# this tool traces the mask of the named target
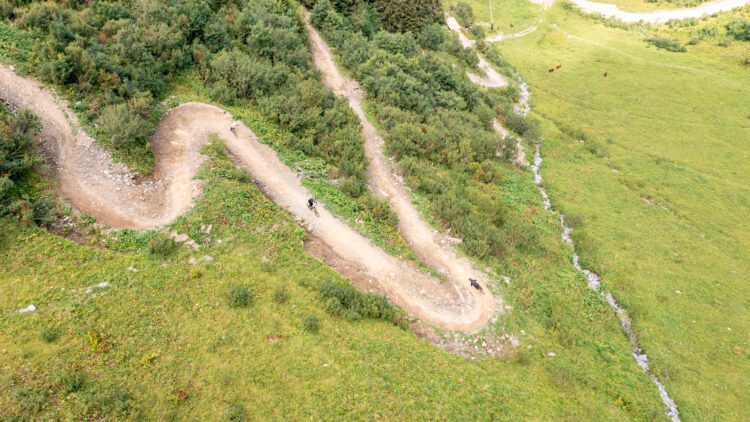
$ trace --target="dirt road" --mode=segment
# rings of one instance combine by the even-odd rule
[[[606,18],[614,18],[626,22],[641,22],[660,24],[665,23],[670,20],[680,20],[694,18],[698,18],[732,10],[750,4],[750,0],[720,0],[701,4],[700,6],[689,8],[638,13],[634,12],[627,12],[620,10],[617,5],[601,3],[585,0],[570,0],[577,6],[586,13],[595,13],[600,14]]]
[[[310,38],[314,61],[323,76],[324,84],[337,95],[347,100],[350,106],[360,119],[367,157],[370,163],[368,169],[369,182],[375,193],[388,199],[392,208],[399,216],[399,230],[414,252],[429,266],[444,274],[447,279],[443,287],[454,290],[461,302],[473,302],[484,318],[488,318],[495,312],[496,304],[495,299],[488,293],[482,294],[469,287],[468,281],[470,277],[478,280],[487,292],[487,277],[475,269],[470,260],[458,256],[445,235],[439,234],[426,223],[412,203],[408,194],[398,179],[383,151],[383,141],[367,117],[362,107],[364,95],[357,82],[346,78],[340,73],[333,60],[330,50],[315,29],[308,23],[307,27]]]
[[[482,295],[468,290],[468,276],[482,278],[466,261],[449,256],[440,248],[433,254],[442,260],[434,267],[453,275],[460,271],[461,281],[442,283],[424,274],[413,265],[390,256],[320,206],[318,218],[305,206],[310,194],[301,184],[298,175],[283,164],[269,147],[261,143],[249,128],[239,123],[236,137],[229,129],[232,119],[228,113],[214,106],[198,103],[186,103],[168,111],[159,124],[153,142],[156,164],[155,175],[140,181],[124,167],[113,163],[110,156],[96,145],[82,129],[71,110],[51,92],[32,80],[18,76],[9,66],[0,66],[0,99],[15,106],[28,108],[40,118],[50,176],[59,180],[59,188],[73,206],[96,217],[98,221],[116,228],[144,229],[167,224],[191,208],[194,198],[202,191],[200,182],[192,178],[205,159],[198,150],[208,140],[209,134],[216,134],[225,141],[227,148],[242,167],[248,171],[267,195],[275,202],[293,214],[309,232],[314,241],[329,251],[330,265],[336,268],[346,268],[359,278],[377,284],[379,288],[392,302],[428,323],[444,329],[468,331],[479,329],[487,323],[495,312],[495,300],[490,293]],[[397,209],[402,220],[402,230],[409,234],[416,215],[404,215],[403,209]],[[372,168],[369,172],[379,186],[393,175],[380,174],[381,168]],[[435,239],[417,223],[415,234],[409,238]]]

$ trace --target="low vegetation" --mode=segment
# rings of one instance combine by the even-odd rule
[[[34,168],[40,165],[41,161],[34,146],[35,141],[41,127],[38,119],[30,111],[22,109],[14,116],[4,105],[0,104],[0,215],[13,215],[18,217],[22,223],[46,226],[55,218],[52,201],[49,197],[40,195],[37,186],[39,177],[33,174]]]
[[[647,38],[646,42],[658,48],[673,52],[686,52],[687,50],[685,46],[681,45],[678,41],[672,39],[657,37],[655,38]]]
[[[741,339],[749,335],[745,324],[726,324],[748,319],[745,303],[748,299],[743,276],[731,269],[745,267],[750,261],[747,230],[736,222],[748,219],[745,184],[750,175],[737,159],[749,154],[744,139],[750,138],[747,116],[750,80],[744,61],[747,57],[747,43],[727,34],[732,22],[747,18],[747,8],[709,18],[672,22],[664,26],[618,24],[575,15],[557,7],[544,14],[545,23],[529,36],[496,45],[531,85],[533,112],[541,121],[544,182],[557,209],[578,220],[573,233],[584,265],[601,273],[603,282],[633,318],[635,331],[648,354],[650,365],[679,406],[683,420],[737,420],[750,412],[748,396],[743,380],[750,369],[746,361],[748,350]],[[647,46],[643,38],[663,38],[690,47],[680,55]],[[558,62],[563,67],[550,74],[546,70]],[[489,14],[477,18],[489,22]]]
[[[313,20],[341,55],[341,59],[369,94],[369,105],[386,139],[388,151],[396,157],[400,170],[417,193],[429,199],[429,211],[456,235],[464,239],[466,253],[479,257],[502,257],[517,248],[536,248],[534,228],[503,208],[498,187],[508,171],[495,157],[501,146],[500,138],[492,128],[492,120],[502,111],[510,110],[510,99],[506,92],[481,90],[453,67],[455,63],[463,61],[465,54],[455,36],[442,27],[428,26],[415,36],[411,33],[372,32],[345,8],[336,8],[329,0],[319,0],[313,11]],[[519,126],[525,125],[521,116],[512,116]]]
[[[741,315],[741,271],[743,260],[742,204],[725,198],[745,198],[731,173],[742,168],[715,151],[741,152],[715,138],[716,133],[739,139],[744,130],[723,114],[720,100],[738,108],[746,97],[736,56],[715,81],[709,65],[738,49],[738,40],[713,59],[713,41],[726,36],[724,23],[708,22],[720,31],[680,56],[646,48],[642,40],[553,8],[548,18],[560,26],[499,47],[478,45],[491,61],[503,67],[508,56],[532,85],[539,124],[511,112],[516,89],[481,90],[462,74],[476,64],[476,56],[440,25],[437,1],[305,1],[344,66],[370,94],[367,105],[420,208],[464,241],[462,249],[495,274],[509,275],[508,284],[492,287],[508,306],[499,320],[465,341],[473,345],[517,335],[520,348],[503,342],[499,358],[465,359],[441,350],[408,330],[404,316],[382,297],[365,294],[304,252],[305,232],[240,172],[216,139],[203,150],[209,159],[199,173],[206,186],[194,209],[161,231],[100,231],[85,215],[75,219],[76,244],[31,224],[19,225],[17,212],[0,215],[0,309],[0,419],[73,420],[416,419],[655,420],[664,413],[656,387],[637,367],[614,314],[570,264],[570,249],[560,241],[557,216],[543,210],[531,177],[496,155],[503,146],[489,124],[498,115],[513,132],[532,142],[544,135],[545,182],[557,206],[571,215],[584,263],[601,271],[606,284],[631,313],[654,368],[677,399],[684,416],[707,420],[717,416],[738,420],[744,412],[742,323],[727,329],[724,314]],[[306,185],[331,209],[392,253],[409,256],[388,206],[364,189],[365,162],[356,119],[342,101],[324,91],[312,66],[297,1],[284,0],[214,2],[138,1],[33,3],[15,0],[0,2],[0,10],[14,25],[0,25],[0,55],[56,83],[117,156],[141,169],[148,169],[148,136],[132,139],[149,131],[167,107],[186,100],[212,101],[225,107],[275,149],[286,164],[300,171]],[[717,84],[684,112],[695,123],[703,142],[679,143],[695,135],[665,129],[654,133],[684,92],[665,88],[674,78],[696,89]],[[197,234],[206,223],[214,227],[210,237],[200,237],[200,251],[174,243],[167,232]],[[25,189],[18,198],[34,203],[42,191],[28,169],[12,183]],[[656,76],[628,85],[638,96],[608,85],[622,74]],[[715,198],[701,186],[717,177],[733,181]],[[714,291],[715,262],[721,262],[723,296]],[[652,90],[665,100],[645,106],[641,100]],[[713,103],[714,121],[694,113]],[[643,192],[667,208],[650,207],[639,197]],[[712,214],[691,198],[711,197]],[[611,47],[600,50],[561,31]],[[648,33],[686,43],[684,34]],[[549,76],[550,56],[565,66]],[[672,294],[678,280],[699,280]],[[412,400],[393,400],[394,392],[407,392]],[[723,349],[709,348],[716,337],[728,345]],[[194,258],[208,254],[214,259],[210,265]],[[36,312],[15,312],[33,302]],[[717,358],[703,366],[705,350]],[[702,319],[692,323],[683,316],[697,313]],[[673,254],[693,244],[690,255]],[[670,184],[655,188],[656,177]],[[662,60],[680,60],[678,68]]]

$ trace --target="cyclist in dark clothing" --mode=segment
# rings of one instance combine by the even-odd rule
[[[316,206],[317,202],[315,199],[311,198],[309,198],[307,202],[307,206],[310,210],[314,212],[316,216],[318,216],[318,212]]]
[[[469,278],[470,283],[472,287],[476,288],[478,290],[483,293],[483,289],[476,279]]]

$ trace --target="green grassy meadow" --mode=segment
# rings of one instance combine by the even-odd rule
[[[531,221],[540,239],[534,248],[512,250],[503,258],[477,262],[495,274],[510,276],[510,283],[492,286],[507,306],[496,322],[464,340],[480,342],[509,334],[519,337],[520,348],[507,347],[501,358],[461,357],[440,349],[411,331],[381,320],[353,320],[330,314],[319,288],[327,281],[348,282],[304,251],[305,233],[289,214],[272,203],[225,155],[219,140],[204,149],[210,159],[197,175],[207,183],[194,209],[167,227],[152,231],[104,230],[86,216],[74,217],[78,243],[7,217],[0,217],[0,383],[0,420],[267,420],[271,419],[424,420],[666,420],[656,385],[637,367],[616,315],[571,264],[572,251],[561,241],[556,213],[545,212],[530,172],[504,167],[498,207]],[[498,45],[503,54],[531,85],[534,114],[543,127],[544,180],[556,206],[571,218],[584,263],[602,273],[604,284],[629,311],[652,366],[677,401],[684,420],[739,420],[750,413],[747,379],[750,359],[747,275],[750,258],[748,164],[750,129],[750,71],[740,63],[748,43],[719,47],[719,35],[710,35],[684,53],[671,53],[648,45],[643,38],[661,31],[686,43],[693,29],[611,28],[555,6],[549,11],[523,0],[503,0],[494,11],[499,32],[515,32],[544,19],[537,33]],[[238,100],[229,110],[276,150],[284,162],[308,175],[304,182],[327,207],[393,255],[416,260],[393,224],[376,217],[333,184],[326,163],[285,147],[286,133],[267,119],[251,101]],[[187,101],[211,102],[198,73],[188,70],[171,81],[163,107]],[[0,23],[0,57],[5,63],[21,56],[10,48],[30,48],[10,27]],[[184,246],[159,254],[153,247],[172,230],[188,234],[202,245],[198,252]],[[240,284],[253,296],[248,307],[232,307],[229,291]],[[484,2],[472,0],[481,21]],[[421,209],[430,209],[429,199],[417,197]],[[546,69],[560,63],[563,69],[550,75]],[[700,24],[721,27],[721,18]],[[36,312],[17,313],[31,303]],[[311,317],[316,317],[318,330],[311,329]],[[207,255],[211,260],[190,264]],[[210,235],[200,228],[211,224]]]
[[[505,266],[515,278],[504,294],[515,309],[489,330],[519,332],[524,348],[508,354],[507,358],[470,360],[444,352],[409,331],[378,320],[350,321],[328,315],[316,290],[324,280],[340,280],[339,276],[305,254],[302,245],[305,235],[292,218],[269,201],[224,158],[220,143],[206,150],[212,159],[199,175],[209,182],[195,209],[168,228],[189,234],[203,245],[198,252],[183,247],[167,257],[150,254],[149,242],[161,235],[158,231],[138,232],[125,230],[106,233],[93,228],[84,245],[3,219],[0,285],[5,293],[0,300],[0,340],[3,346],[0,358],[0,416],[28,420],[92,419],[145,420],[185,419],[216,420],[244,415],[248,419],[474,419],[507,417],[529,419],[646,419],[660,418],[661,408],[655,388],[635,367],[616,321],[598,297],[583,287],[579,276],[563,267],[567,250],[555,246],[554,218],[542,215],[535,217],[547,229],[551,255],[531,261],[527,256]],[[254,297],[249,308],[230,308],[228,301],[229,287],[236,283],[247,287]],[[312,314],[320,320],[318,333],[304,331],[303,320]],[[189,257],[214,257],[211,263],[188,264]],[[25,315],[15,311],[33,302],[39,310]],[[279,304],[275,298],[277,289],[285,290],[288,300]],[[210,237],[199,232],[202,224],[214,225]],[[536,295],[547,297],[549,301],[527,302]],[[544,356],[550,350],[557,351],[554,359]]]
[[[731,17],[723,16],[676,28],[633,27],[629,30],[610,27],[567,11],[558,4],[544,15],[545,24],[535,33],[524,38],[497,44],[507,60],[519,70],[531,87],[533,112],[544,124],[543,175],[554,204],[578,226],[574,232],[584,263],[602,274],[603,282],[634,318],[634,327],[654,369],[678,404],[684,420],[740,420],[750,414],[748,389],[750,321],[747,275],[750,262],[750,204],[749,165],[750,148],[750,70],[741,63],[750,46],[737,40],[722,46],[721,27]],[[665,36],[686,42],[703,28],[719,29],[680,54],[651,47],[642,39],[653,36]],[[559,64],[563,67],[552,74],[546,70]]]
[[[470,0],[464,2],[472,6],[478,23],[484,26],[488,36],[500,33],[504,33],[509,34],[520,31],[532,25],[537,24],[539,17],[543,10],[542,6],[526,1],[504,0],[492,0],[492,9],[494,14],[495,24],[495,30],[491,31],[489,26],[490,22],[490,4],[485,0]],[[445,0],[444,3],[449,14],[452,14],[450,7],[462,1],[459,0]]]

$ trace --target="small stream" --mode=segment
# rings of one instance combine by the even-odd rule
[[[658,388],[662,400],[666,408],[666,415],[674,422],[680,422],[679,412],[676,403],[669,395],[664,385],[649,368],[647,355],[639,346],[637,338],[632,328],[632,321],[625,310],[619,305],[610,292],[602,289],[600,276],[596,273],[585,268],[580,263],[580,259],[571,236],[573,230],[562,213],[560,216],[560,224],[563,230],[561,236],[564,242],[573,249],[573,264],[578,271],[585,275],[589,287],[602,295],[619,318],[622,328],[628,337],[633,356],[641,369],[648,375]],[[545,210],[552,210],[552,204],[548,194],[543,186],[543,180],[540,172],[540,168],[543,161],[540,151],[540,144],[535,144],[534,161],[532,167],[535,183],[538,187],[543,200]]]
[[[638,340],[632,328],[632,321],[625,310],[615,299],[610,292],[602,289],[600,276],[596,273],[583,267],[580,263],[580,258],[571,235],[573,229],[566,220],[565,216],[561,212],[559,220],[562,231],[561,236],[564,242],[573,249],[573,263],[576,269],[584,275],[590,288],[602,295],[610,306],[615,312],[619,319],[623,330],[626,334],[630,343],[633,356],[639,366],[651,379],[657,387],[661,398],[666,408],[666,416],[674,422],[681,422],[676,402],[669,395],[664,385],[654,373],[649,368],[647,355],[639,346]],[[534,149],[534,161],[531,167],[534,175],[534,181],[538,188],[542,197],[544,209],[551,211],[553,207],[549,196],[543,185],[543,179],[541,175],[540,168],[543,161],[540,150],[540,144],[535,144]],[[521,92],[518,104],[513,107],[516,113],[525,116],[531,111],[529,106],[530,92],[528,86],[519,75],[517,79]]]

